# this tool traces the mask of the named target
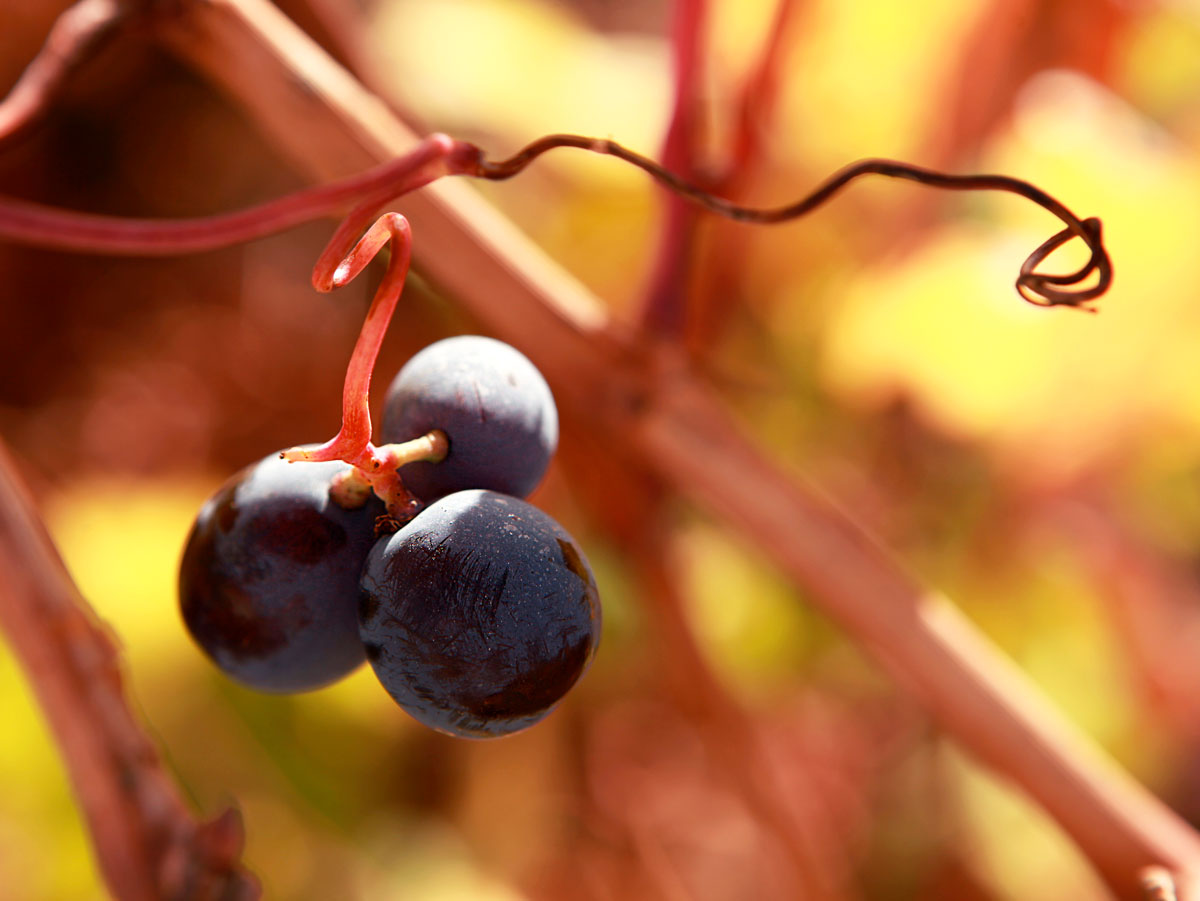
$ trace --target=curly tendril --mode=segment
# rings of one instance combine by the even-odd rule
[[[856,178],[872,174],[902,179],[945,190],[995,190],[1020,195],[1058,217],[1067,227],[1040,245],[1023,263],[1015,287],[1024,300],[1039,306],[1067,306],[1090,311],[1086,304],[1104,294],[1112,284],[1112,266],[1102,241],[1099,219],[1082,220],[1049,194],[1025,181],[1002,175],[952,175],[888,159],[864,159],[838,170],[803,199],[776,208],[752,208],[718,197],[673,173],[652,160],[613,141],[560,133],[540,138],[505,160],[491,161],[478,146],[435,133],[401,157],[367,171],[233,213],[188,220],[131,219],[65,211],[0,195],[0,239],[60,249],[99,253],[157,256],[213,249],[270,234],[342,209],[350,202],[357,204],[331,243],[344,253],[386,204],[443,176],[467,176],[502,181],[518,174],[543,153],[559,147],[571,147],[615,157],[641,169],[669,189],[712,212],[737,222],[771,225],[796,219],[820,207]],[[1091,250],[1088,261],[1074,272],[1057,275],[1036,270],[1058,248],[1077,237]],[[326,284],[317,288],[326,291],[337,282],[335,268],[318,267]]]
[[[1040,306],[1067,306],[1091,310],[1084,305],[1104,294],[1112,284],[1112,265],[1102,242],[1100,221],[1096,217],[1082,220],[1055,198],[1026,181],[1003,175],[952,175],[897,161],[876,158],[860,160],[838,170],[804,198],[785,206],[770,208],[751,208],[717,197],[663,168],[657,163],[610,140],[563,134],[541,137],[503,161],[486,160],[481,152],[469,174],[492,180],[503,180],[514,176],[547,151],[562,147],[571,147],[616,157],[637,167],[674,192],[715,213],[735,221],[759,224],[783,223],[805,215],[824,204],[855,179],[868,174],[908,180],[943,190],[996,190],[1020,195],[1056,216],[1067,225],[1027,257],[1015,282],[1017,292],[1028,302]],[[1074,237],[1082,240],[1091,253],[1088,261],[1077,270],[1067,274],[1045,274],[1035,270],[1049,255]]]

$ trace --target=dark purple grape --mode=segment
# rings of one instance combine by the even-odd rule
[[[494,339],[478,336],[460,336],[439,341],[423,349],[408,361],[388,388],[381,431],[384,443],[405,442],[438,428],[447,433],[450,452],[441,463],[415,462],[406,465],[399,471],[407,489],[426,501],[460,490],[481,487],[524,498],[540,483],[559,438],[557,412],[551,391],[537,368],[515,348]]]
[[[344,463],[287,463],[274,454],[231,478],[202,508],[188,538],[180,567],[180,601],[182,616],[193,638],[226,674],[252,688],[272,692],[298,692],[321,687],[353,671],[365,658],[358,632],[359,579],[364,560],[374,541],[374,522],[384,509],[375,497],[359,509],[345,510],[329,497],[332,477],[350,468]]]
[[[549,516],[520,499],[489,491],[473,490],[454,493],[435,502],[399,531],[377,542],[363,569],[360,633],[375,674],[399,705],[425,725],[454,735],[475,738],[502,736],[529,726],[546,716],[586,670],[599,640],[601,615],[596,583],[584,556],[570,535]]]

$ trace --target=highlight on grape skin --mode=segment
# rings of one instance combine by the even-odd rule
[[[480,336],[459,336],[438,341],[417,353],[400,371],[388,389],[381,431],[383,442],[402,442],[439,428],[449,437],[449,454],[439,463],[415,462],[404,466],[399,470],[407,488],[426,502],[456,491],[473,488],[489,489],[524,498],[539,484],[558,443],[558,418],[553,396],[541,373],[523,354],[502,341]]]
[[[480,738],[507,735],[530,726],[546,716],[586,671],[599,641],[601,616],[597,586],[587,561],[572,537],[551,517],[522,500],[487,490],[468,490],[449,495],[434,503],[398,532],[379,541],[367,558],[362,581],[361,636],[376,675],[398,704],[425,725],[457,736]]]
[[[329,495],[333,478],[351,468],[342,462],[289,464],[273,454],[232,477],[202,508],[188,537],[180,568],[180,612],[194,640],[225,674],[248,687],[267,692],[298,692],[322,687],[352,672],[365,659],[357,628],[358,582],[363,559],[374,541],[374,522],[384,509],[375,498],[355,510],[342,509]]]

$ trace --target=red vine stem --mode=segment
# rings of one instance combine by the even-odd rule
[[[347,370],[343,395],[343,418],[340,432],[330,441],[313,451],[295,450],[284,453],[285,459],[315,461],[342,460],[361,467],[366,461],[372,430],[369,403],[369,388],[376,358],[402,291],[411,261],[412,236],[409,224],[399,213],[388,213],[378,219],[346,255],[340,252],[337,235],[322,254],[314,270],[313,281],[319,290],[327,291],[345,284],[357,275],[390,240],[392,249],[387,269],[368,310]]]
[[[891,160],[871,159],[848,165],[798,202],[772,209],[754,209],[718,197],[691,181],[698,100],[698,62],[706,15],[705,0],[678,0],[675,28],[677,102],[666,146],[667,167],[611,141],[564,134],[541,137],[507,160],[489,162],[478,147],[435,133],[401,156],[362,173],[235,213],[187,220],[125,219],[64,211],[26,201],[0,197],[0,239],[46,247],[106,254],[162,255],[201,251],[251,240],[340,210],[346,202],[358,202],[353,213],[343,222],[326,251],[349,245],[384,204],[451,173],[497,180],[509,179],[551,148],[570,147],[611,155],[638,167],[680,197],[737,222],[772,224],[796,219],[818,208],[854,179],[870,173],[906,179],[942,189],[1007,191],[1027,198],[1060,218],[1068,227],[1045,242],[1025,261],[1015,285],[1023,298],[1035,304],[1078,306],[1105,293],[1113,277],[1097,219],[1081,220],[1046,192],[1018,179],[996,175],[950,175]],[[117,22],[125,9],[117,0],[81,0],[58,20],[50,39],[0,107],[0,122],[22,122],[42,110],[51,92],[95,40]],[[682,316],[679,260],[691,229],[675,204],[670,207],[659,269],[644,312],[643,323],[673,333],[680,331],[669,321]],[[1076,272],[1049,276],[1033,271],[1050,253],[1075,236],[1082,239],[1092,251],[1088,262]],[[313,279],[318,290],[326,290],[328,260],[324,254]],[[686,171],[683,176],[670,171],[672,163]],[[1077,287],[1095,275],[1095,283],[1087,288]]]
[[[1080,219],[1058,200],[1030,183],[1006,175],[953,175],[887,159],[865,159],[846,166],[798,201],[775,208],[753,208],[722,199],[666,170],[657,163],[610,140],[567,134],[550,135],[536,140],[508,159],[490,162],[475,145],[434,134],[399,159],[365,173],[323,187],[306,190],[236,213],[189,220],[126,219],[66,211],[0,196],[0,240],[68,250],[125,255],[169,255],[212,249],[256,238],[326,215],[353,198],[361,198],[357,213],[342,224],[331,245],[359,229],[358,217],[447,174],[464,174],[492,180],[507,180],[551,149],[570,147],[616,157],[640,168],[672,190],[705,209],[740,223],[776,224],[802,217],[823,205],[855,179],[872,174],[913,181],[938,189],[965,191],[990,190],[1016,194],[1037,204],[1063,221],[1067,226],[1039,246],[1023,263],[1015,284],[1019,294],[1030,303],[1046,306],[1062,305],[1080,307],[1105,293],[1112,283],[1112,266],[1102,240],[1099,218]],[[1045,275],[1035,270],[1053,251],[1073,238],[1081,238],[1091,251],[1088,261],[1075,272]]]
[[[662,167],[695,181],[702,106],[702,81],[705,71],[703,50],[709,17],[708,0],[674,0],[671,35],[674,105],[662,151]],[[640,313],[641,326],[647,331],[665,336],[678,336],[685,326],[687,309],[686,281],[689,268],[688,259],[696,236],[697,210],[676,192],[667,192],[658,246],[647,290]]]
[[[736,127],[724,176],[721,180],[722,185],[746,177],[749,167],[761,153],[764,122],[773,111],[779,91],[780,72],[790,36],[799,10],[799,0],[777,0],[776,10],[767,31],[766,41],[753,68],[742,86],[736,108]]]
[[[349,203],[374,204],[371,215],[390,199],[407,193],[440,177],[454,162],[454,153],[462,146],[445,135],[433,134],[401,156],[359,174],[305,190],[234,213],[180,220],[123,218],[67,211],[9,197],[0,197],[0,240],[62,250],[112,255],[153,256],[179,255],[225,247],[268,235],[342,211]],[[334,239],[342,242],[350,225],[344,225]],[[362,223],[347,245],[361,233]]]
[[[373,445],[369,398],[371,379],[378,354],[402,292],[411,261],[412,235],[408,221],[399,213],[384,213],[347,252],[345,243],[361,230],[361,220],[373,212],[378,201],[369,198],[350,214],[319,257],[311,279],[318,291],[328,291],[352,281],[390,241],[392,248],[388,266],[367,313],[348,366],[343,389],[342,423],[337,436],[315,449],[294,448],[280,454],[288,462],[342,460],[359,469],[360,476],[385,503],[390,516],[407,521],[419,508],[419,501],[406,490],[397,470],[404,464],[418,460],[440,461],[449,449],[445,434],[438,430],[403,445]]]
[[[732,109],[732,133],[722,158],[715,162],[708,184],[715,194],[741,200],[770,166],[768,138],[779,101],[781,79],[787,55],[792,48],[795,31],[801,8],[801,0],[777,0],[775,11],[753,65],[740,84]],[[688,320],[686,324],[685,343],[693,356],[702,356],[705,349],[711,346],[737,304],[731,303],[742,292],[745,261],[750,258],[746,243],[753,237],[746,231],[717,223],[700,244],[702,256],[693,260],[689,275]]]
[[[1015,666],[988,642],[947,598],[918,584],[868,534],[812,487],[785,477],[740,435],[739,428],[698,385],[680,378],[658,385],[639,428],[629,436],[657,473],[738,533],[752,538],[755,549],[771,558],[813,601],[851,634],[965,747],[1039,801],[1059,822],[1121,897],[1137,897],[1137,872],[1144,866],[1157,862],[1180,874],[1184,885],[1200,873],[1200,837],[1064,721]],[[737,472],[737,490],[729,489],[728,472]]]
[[[868,159],[846,166],[801,200],[778,208],[756,209],[718,197],[691,181],[696,124],[698,61],[706,16],[705,0],[678,0],[675,28],[677,103],[668,137],[666,167],[615,142],[576,135],[548,135],[533,142],[505,161],[488,161],[476,146],[435,133],[401,156],[361,173],[235,213],[187,220],[125,219],[64,211],[27,201],[0,197],[0,240],[92,253],[140,255],[168,255],[213,249],[254,239],[340,210],[355,201],[355,211],[342,223],[326,251],[349,246],[384,205],[447,174],[461,174],[496,180],[509,179],[551,148],[570,147],[610,155],[637,166],[679,197],[739,223],[773,224],[799,218],[821,206],[852,181],[867,173],[905,179],[942,189],[1007,191],[1023,196],[1060,218],[1067,227],[1043,243],[1024,263],[1015,284],[1021,297],[1034,304],[1080,306],[1106,292],[1113,276],[1097,219],[1080,220],[1059,201],[1027,182],[1001,175],[951,175],[892,160]],[[104,0],[83,0],[60,18],[49,41],[0,107],[0,121],[21,119],[39,110],[74,58],[67,50],[81,54],[89,45],[91,32],[110,28],[122,7],[92,6]],[[677,333],[669,321],[682,315],[679,263],[690,217],[680,218],[678,205],[671,205],[657,274],[643,314],[643,324]],[[1058,275],[1036,273],[1035,268],[1058,247],[1077,236],[1092,250],[1088,262],[1075,272]],[[313,279],[318,290],[328,290],[329,261],[324,254]],[[671,171],[672,163],[686,171],[682,176]],[[1091,287],[1079,286],[1096,276]]]

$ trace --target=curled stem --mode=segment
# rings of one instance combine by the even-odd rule
[[[1031,304],[1080,306],[1107,291],[1112,279],[1111,264],[1102,243],[1099,219],[1080,220],[1058,200],[1026,182],[1003,175],[950,175],[894,161],[877,159],[863,160],[841,169],[801,200],[785,206],[765,209],[751,208],[715,196],[615,142],[572,135],[551,135],[534,142],[506,160],[487,161],[478,147],[439,136],[425,140],[407,165],[403,179],[372,184],[337,230],[315,265],[311,281],[318,291],[328,291],[350,282],[391,240],[392,256],[361,330],[347,370],[344,387],[342,425],[336,437],[315,449],[292,448],[281,455],[290,462],[342,460],[359,469],[394,517],[404,519],[414,515],[420,504],[404,487],[396,470],[401,463],[391,461],[371,443],[372,428],[369,407],[369,384],[382,341],[397,304],[411,261],[412,231],[405,217],[392,211],[382,215],[362,234],[364,225],[401,185],[411,190],[443,174],[463,174],[495,180],[511,178],[551,148],[574,147],[614,156],[636,165],[685,198],[735,221],[766,224],[785,222],[815,210],[857,177],[872,174],[900,178],[939,188],[955,190],[1003,190],[1027,198],[1060,218],[1068,227],[1041,244],[1024,262],[1016,283],[1019,294]],[[1034,270],[1054,251],[1073,237],[1081,237],[1092,251],[1088,262],[1072,274],[1043,274]],[[361,478],[353,486],[346,480],[341,490],[347,499],[357,499],[362,489]],[[1089,288],[1081,286],[1095,274],[1096,280]]]
[[[380,217],[346,254],[337,253],[340,231],[323,252],[313,274],[314,285],[325,291],[341,286],[353,279],[388,242],[392,242],[391,258],[365,318],[347,369],[343,392],[341,429],[334,438],[315,449],[294,448],[284,452],[283,457],[290,462],[306,461],[313,462],[341,460],[359,467],[373,465],[370,441],[372,430],[369,402],[370,381],[377,356],[401,293],[411,261],[412,228],[402,214],[391,212]]]
[[[1025,261],[1016,280],[1016,290],[1027,302],[1043,306],[1061,305],[1079,307],[1107,292],[1112,282],[1112,266],[1102,242],[1100,223],[1096,218],[1081,220],[1058,200],[1032,184],[1012,177],[992,174],[962,175],[948,174],[897,161],[875,158],[860,160],[837,171],[806,196],[793,203],[775,208],[755,208],[737,204],[716,196],[670,172],[657,163],[610,140],[563,134],[541,137],[505,160],[491,161],[480,157],[473,175],[492,180],[505,180],[519,173],[544,152],[561,147],[571,147],[617,157],[645,171],[657,181],[708,210],[735,221],[756,224],[775,224],[802,217],[825,203],[853,180],[871,174],[913,181],[931,187],[948,190],[993,190],[1011,193],[1026,198],[1059,218],[1067,227],[1043,243]],[[1076,271],[1063,274],[1044,274],[1033,271],[1054,250],[1076,236],[1091,250],[1089,260]],[[1083,287],[1095,275],[1094,284]]]
[[[353,466],[358,474],[341,479],[334,488],[335,500],[347,507],[359,506],[366,500],[365,485],[385,502],[389,515],[402,521],[412,517],[419,508],[419,501],[407,491],[398,473],[399,467],[418,460],[441,461],[448,451],[448,439],[439,429],[405,443],[378,447],[371,443],[372,425],[369,404],[370,382],[379,351],[400,297],[411,262],[412,233],[408,221],[400,213],[390,212],[380,216],[347,252],[346,243],[359,231],[362,218],[371,214],[379,201],[368,197],[347,218],[321,254],[311,278],[318,291],[329,291],[353,280],[390,241],[392,256],[365,318],[347,368],[343,392],[341,429],[333,439],[314,449],[292,448],[280,454],[288,462],[315,462],[341,460]]]

